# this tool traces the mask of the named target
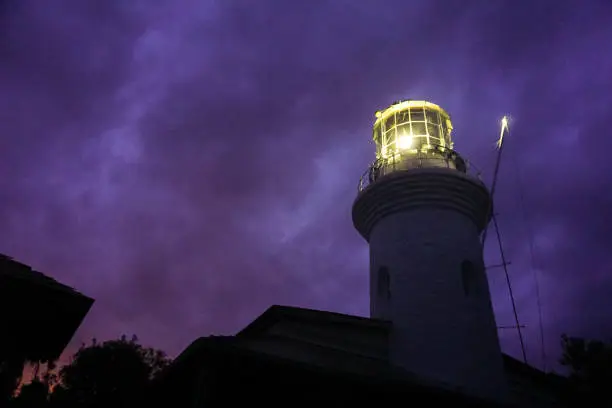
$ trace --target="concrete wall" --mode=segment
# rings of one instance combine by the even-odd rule
[[[370,250],[371,317],[391,320],[390,357],[392,362],[414,373],[464,389],[487,398],[506,399],[506,382],[488,284],[484,268],[478,228],[472,217],[450,207],[427,205],[424,194],[428,194],[425,186],[421,198],[425,204],[417,206],[408,194],[403,198],[411,208],[385,214],[375,223],[369,236]],[[435,200],[444,200],[444,186],[435,191]],[[455,199],[462,197],[454,188]]]

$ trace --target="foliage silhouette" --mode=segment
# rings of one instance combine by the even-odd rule
[[[143,406],[146,399],[145,393],[152,379],[169,364],[170,360],[163,351],[141,346],[135,336],[128,340],[125,335],[119,339],[98,343],[94,338],[89,345],[83,345],[75,354],[71,363],[63,367],[56,373],[54,363],[48,363],[43,374],[39,373],[37,368],[34,380],[21,388],[19,396],[12,401],[11,408],[95,408],[110,407],[117,408]],[[612,407],[612,395],[610,388],[612,384],[612,342],[608,343],[563,335],[561,338],[563,351],[560,363],[569,368],[572,387],[569,387],[568,398],[570,405],[584,407]],[[25,361],[21,359],[15,359],[11,364],[0,364],[0,369],[5,369],[6,377],[3,391],[12,390],[17,386]],[[4,407],[5,400],[0,402],[0,406]]]
[[[69,408],[76,407],[112,407],[116,408],[138,406],[147,386],[152,378],[170,362],[167,356],[161,351],[143,347],[139,344],[135,336],[129,340],[123,335],[120,339],[108,341],[99,344],[94,338],[89,346],[84,345],[75,353],[72,363],[61,368],[58,378],[59,384],[55,386],[50,398],[50,406]]]
[[[22,386],[18,396],[14,401],[11,408],[45,408],[48,406],[49,392],[48,384],[35,377],[29,384]]]
[[[15,355],[10,356],[4,356],[4,358],[0,358],[0,406],[7,404],[17,389],[21,379],[26,359]]]
[[[570,337],[564,334],[562,338],[562,346],[563,352],[560,363],[570,369],[570,379],[573,385],[569,398],[573,405],[584,407],[612,406],[612,394],[610,388],[612,384],[612,343],[575,337]]]

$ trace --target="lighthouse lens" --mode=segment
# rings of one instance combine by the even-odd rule
[[[446,149],[453,149],[450,135],[452,127],[448,114],[436,105],[423,101],[406,101],[399,104],[395,104],[385,110],[378,113],[373,129],[373,138],[377,148],[376,154],[378,159],[389,159],[398,160],[400,156],[406,158],[413,154],[417,155],[441,148]]]
[[[412,137],[409,135],[403,135],[398,138],[397,143],[399,149],[409,149],[412,145]]]

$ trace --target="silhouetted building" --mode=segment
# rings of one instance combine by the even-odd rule
[[[492,200],[488,190],[479,178],[471,173],[468,164],[453,148],[451,118],[442,108],[429,102],[408,100],[395,103],[377,114],[372,136],[376,144],[376,159],[361,179],[352,214],[355,228],[370,245],[370,319],[311,310],[274,306],[234,337],[204,338],[196,341],[176,360],[156,385],[158,398],[171,398],[166,403],[175,406],[223,406],[240,401],[280,405],[303,403],[347,406],[359,403],[392,404],[400,401],[421,406],[499,406],[516,405],[526,407],[558,406],[558,377],[548,376],[501,353],[483,260],[481,236],[492,214]]]
[[[0,323],[3,327],[0,331],[0,383],[15,370],[21,370],[25,361],[54,361],[58,359],[80,325],[93,303],[92,299],[57,281],[7,256],[0,254]]]
[[[390,322],[328,312],[282,306],[273,306],[235,336],[203,337],[193,342],[155,382],[151,396],[159,406],[185,407],[204,407],[227,406],[241,402],[271,406],[317,404],[321,406],[347,406],[360,403],[393,404],[402,401],[411,406],[488,407],[505,405],[477,398],[447,384],[427,380],[409,371],[390,364],[388,347],[392,326]],[[504,354],[504,365],[515,407],[558,407],[558,395],[563,386],[563,379],[554,375],[545,374]]]

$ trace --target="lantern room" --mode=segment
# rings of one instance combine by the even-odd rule
[[[451,137],[452,126],[449,115],[438,105],[425,101],[406,100],[395,103],[385,110],[376,113],[376,119],[373,129],[373,138],[376,144],[378,159],[389,158],[399,155],[415,154],[419,152],[426,152],[432,150],[452,149],[453,145]]]
[[[396,102],[385,110],[376,112],[376,120],[373,127],[373,138],[376,145],[376,159],[361,179],[359,186],[360,191],[384,175],[399,171],[404,171],[416,168],[435,167],[443,167],[467,173],[467,164],[459,154],[453,150],[453,142],[451,136],[452,124],[448,113],[438,105],[426,101],[406,100]]]

